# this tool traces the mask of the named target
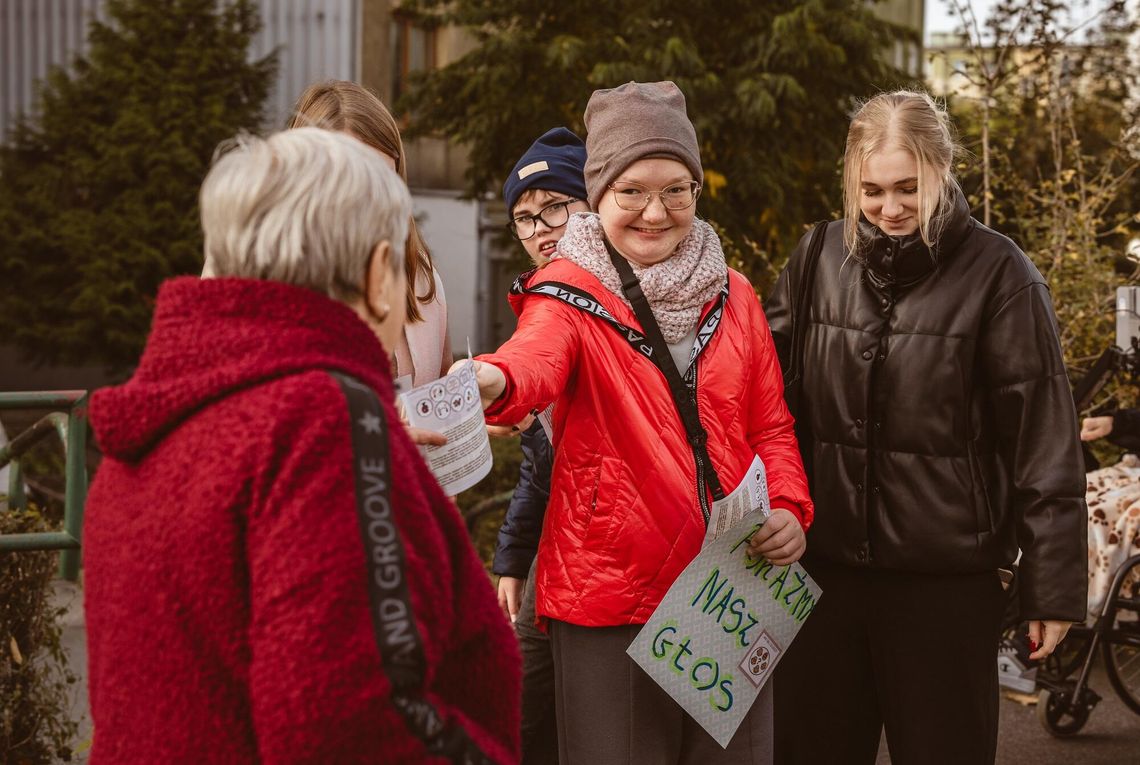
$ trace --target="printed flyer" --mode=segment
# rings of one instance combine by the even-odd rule
[[[430,468],[444,490],[451,497],[475,485],[491,471],[492,455],[473,365],[469,360],[444,377],[399,395],[410,426],[441,433],[449,439],[443,446],[426,446],[424,453]]]

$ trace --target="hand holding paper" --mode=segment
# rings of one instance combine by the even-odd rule
[[[499,368],[492,364],[475,360],[470,361],[474,366],[475,377],[479,390],[483,410],[487,408],[500,397],[505,389],[506,381],[504,374]],[[454,373],[459,365],[467,363],[467,360],[455,362],[448,373]]]
[[[447,437],[441,433],[434,431],[410,426],[405,423],[406,430],[410,438],[414,444],[422,446],[441,446],[447,443]]]
[[[492,454],[486,431],[473,362],[464,359],[451,367],[452,371],[443,378],[405,392],[400,396],[409,424],[409,431],[419,431],[420,443],[429,442],[424,454],[429,466],[446,493],[453,496],[477,483],[491,470]]]
[[[802,527],[794,514],[783,508],[773,510],[763,525],[752,537],[749,543],[749,553],[754,556],[768,558],[775,566],[783,566],[796,562],[806,550],[806,539]]]

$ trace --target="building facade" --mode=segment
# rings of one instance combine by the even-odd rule
[[[462,29],[451,27],[420,28],[399,11],[399,0],[256,0],[264,26],[251,45],[250,55],[256,59],[277,49],[280,68],[267,104],[266,130],[286,125],[294,102],[307,85],[325,79],[346,79],[364,83],[389,104],[394,104],[415,72],[445,66],[471,50],[472,38]],[[438,266],[447,296],[453,348],[478,352],[494,348],[514,330],[514,319],[505,298],[517,264],[514,248],[504,248],[500,234],[507,215],[496,195],[474,200],[463,196],[467,150],[445,138],[433,137],[407,142],[409,183],[420,228]],[[0,143],[18,115],[35,111],[37,85],[53,66],[66,66],[78,54],[86,52],[86,27],[93,18],[106,21],[105,0],[0,0],[0,91]],[[915,42],[899,43],[889,54],[899,68],[921,77],[924,6],[922,0],[885,0],[874,5],[882,17],[915,30]]]

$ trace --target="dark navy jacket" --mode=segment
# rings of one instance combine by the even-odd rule
[[[497,546],[492,569],[495,575],[526,578],[536,555],[550,492],[550,485],[553,457],[553,449],[538,419],[521,435],[523,458],[520,468],[519,479],[498,536]]]

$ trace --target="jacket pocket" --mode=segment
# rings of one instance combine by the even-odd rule
[[[612,532],[616,514],[620,503],[616,502],[616,494],[620,493],[621,485],[617,479],[618,472],[615,459],[607,456],[602,456],[597,470],[593,473],[589,505],[589,519],[583,542],[583,548],[595,550],[606,543]]]
[[[994,515],[988,483],[985,476],[985,471],[977,450],[976,441],[971,440],[967,445],[971,477],[973,485],[972,495],[974,502],[978,533],[989,533],[993,531],[995,524]]]

